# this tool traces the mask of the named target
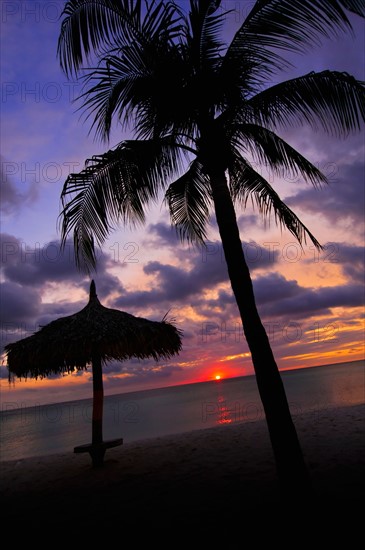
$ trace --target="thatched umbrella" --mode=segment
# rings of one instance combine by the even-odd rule
[[[98,301],[94,280],[90,286],[90,298],[88,304],[80,311],[70,316],[60,318],[43,327],[33,335],[6,346],[7,360],[9,376],[41,378],[53,374],[68,373],[92,366],[93,388],[92,444],[75,447],[74,452],[89,452],[94,466],[102,465],[106,449],[121,444],[124,440],[103,441],[102,431],[103,399],[102,363],[112,359],[121,361],[132,358],[169,358],[181,350],[181,333],[174,325],[164,320],[157,322],[134,316],[125,312],[105,307]]]

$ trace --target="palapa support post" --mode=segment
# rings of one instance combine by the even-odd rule
[[[92,447],[90,453],[94,467],[102,466],[105,453],[105,449],[103,446],[103,406],[104,396],[102,372],[101,358],[99,353],[95,352],[92,357],[92,372],[93,394],[92,432]],[[90,300],[97,298],[95,283],[92,281],[90,288]]]
[[[104,395],[102,375],[101,359],[99,355],[94,355],[92,359],[93,387],[93,403],[92,426],[92,443],[75,447],[74,450],[75,453],[82,453],[87,452],[91,455],[93,469],[103,466],[105,453],[107,449],[121,445],[124,442],[122,438],[107,441],[103,442],[103,405]]]
[[[91,445],[83,445],[74,448],[74,453],[89,452],[92,460],[92,464],[94,468],[103,466],[106,449],[123,444],[123,438],[103,442],[103,409],[104,395],[101,358],[99,353],[94,353],[92,357],[92,372],[93,394],[92,432],[92,441]],[[95,284],[93,280],[90,286],[90,300],[97,297]]]
[[[105,448],[103,448],[103,437],[102,433],[103,429],[103,405],[104,395],[102,375],[101,360],[100,355],[95,355],[92,359],[93,387],[93,403],[92,426],[92,449],[90,452],[94,467],[102,466],[105,453]]]

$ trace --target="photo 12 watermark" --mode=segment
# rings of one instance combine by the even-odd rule
[[[247,264],[252,265],[258,264],[263,262],[268,263],[274,263],[280,260],[289,263],[297,263],[303,260],[309,260],[315,263],[336,263],[339,261],[340,249],[339,243],[333,242],[326,243],[321,251],[312,245],[308,246],[308,250],[304,250],[302,246],[296,241],[290,241],[286,243],[281,243],[277,241],[266,241],[261,244],[254,242],[243,242],[242,246],[245,256]],[[219,258],[222,263],[226,263],[222,243],[208,241],[201,248],[201,260],[203,264]]]
[[[284,323],[276,321],[265,321],[263,325],[271,343],[278,343],[291,344],[306,341],[309,343],[318,343],[326,341],[338,341],[340,337],[340,324],[336,321],[328,323],[322,323],[318,321],[310,323],[300,323],[296,321],[288,321]],[[223,343],[242,342],[246,341],[241,321],[229,322],[224,321],[218,322],[203,322],[199,334],[200,341],[204,344],[211,344],[219,342]]]
[[[1,103],[4,104],[16,101],[22,103],[57,103],[63,101],[72,103],[78,98],[81,92],[82,83],[75,81],[70,81],[58,82],[52,81],[44,82],[36,81],[32,83],[28,81],[12,81],[2,82],[1,87]]]
[[[40,23],[45,22],[58,24],[66,3],[62,0],[55,1],[49,0],[42,1],[34,0],[2,0],[0,4],[1,14],[1,21],[3,24],[10,23]]]
[[[5,183],[9,180],[16,180],[19,184],[34,183],[48,183],[53,184],[65,181],[70,175],[82,169],[83,167],[80,162],[66,161],[60,163],[53,161],[43,163],[36,161],[33,163],[23,161],[19,162],[9,161],[1,161],[1,172],[3,180]]]

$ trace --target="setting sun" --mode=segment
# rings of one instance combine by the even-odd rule
[[[220,375],[216,375],[215,378],[216,380],[220,380],[221,378],[221,376]]]

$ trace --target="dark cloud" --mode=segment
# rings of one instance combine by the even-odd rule
[[[295,280],[288,280],[283,276],[277,273],[270,273],[270,274],[256,278],[253,282],[257,304],[267,304],[279,302],[286,299],[292,299],[300,295],[302,291],[302,289]]]
[[[19,163],[11,162],[6,161],[3,157],[0,157],[0,209],[3,215],[8,215],[13,213],[22,207],[36,200],[38,195],[37,190],[37,186],[33,183],[24,191],[20,192],[15,180],[16,175],[19,171]]]
[[[227,280],[228,277],[227,268],[224,262],[218,257],[208,261],[208,257],[204,262],[204,257],[195,259],[194,267],[190,271],[186,271],[181,268],[170,265],[164,265],[158,262],[149,262],[144,269],[146,274],[158,275],[158,279],[160,287],[167,299],[183,300],[202,291],[206,288],[209,288]]]
[[[114,303],[115,307],[125,308],[138,304],[146,307],[163,303],[174,304],[181,302],[185,304],[187,300],[195,300],[202,295],[205,290],[214,288],[218,284],[229,281],[227,268],[221,244],[217,242],[207,242],[206,246],[192,252],[190,256],[190,269],[161,263],[157,261],[147,263],[144,269],[145,273],[154,277],[154,286],[151,290],[130,292],[121,295]],[[242,243],[250,270],[274,266],[279,252],[266,249],[254,242]]]
[[[344,220],[350,220],[357,224],[363,225],[365,200],[364,193],[364,182],[365,168],[364,163],[356,162],[351,165],[341,165],[336,166],[336,172],[333,173],[333,178],[329,185],[319,190],[312,188],[302,190],[297,194],[286,199],[286,203],[295,210],[299,208],[314,214],[327,218],[328,221],[334,224]]]
[[[76,268],[73,256],[73,245],[68,241],[63,252],[61,250],[59,241],[52,241],[42,244],[38,242],[31,243],[8,234],[1,234],[1,266],[3,274],[8,280],[24,285],[33,285],[40,286],[46,282],[74,280],[77,274],[80,279],[80,275]]]
[[[42,310],[41,292],[37,289],[29,287],[23,287],[16,283],[5,281],[0,284],[0,315],[1,319],[0,330],[0,351],[2,352],[5,345],[26,337],[35,332],[38,328],[37,318]]]
[[[31,322],[39,313],[41,309],[41,299],[40,292],[31,288],[25,288],[18,284],[17,283],[5,281],[0,285],[1,307],[1,315],[2,323],[18,323],[19,325]]]
[[[355,246],[349,245],[345,243],[337,243],[338,247],[338,262],[341,263],[342,270],[345,276],[351,280],[358,283],[363,284],[365,275],[365,247]]]
[[[277,273],[270,273],[255,278],[253,282],[256,301],[260,315],[264,319],[301,319],[318,315],[331,315],[331,309],[338,307],[361,307],[364,302],[364,290],[362,285],[356,283],[331,287],[313,288],[302,287],[294,280],[288,280],[283,276]],[[238,310],[232,293],[221,290],[216,299],[206,300],[196,300],[195,305],[197,313],[216,323],[223,316],[226,322],[232,322],[238,318]]]
[[[16,265],[19,261],[21,242],[19,239],[12,235],[5,233],[0,233],[0,242],[1,246],[0,253],[1,267],[3,268],[6,266],[12,266]]]
[[[26,286],[40,287],[47,283],[62,282],[72,282],[79,281],[79,285],[88,293],[90,284],[89,277],[80,273],[75,264],[73,242],[67,241],[63,250],[61,250],[60,241],[56,240],[42,244],[38,242],[30,243],[11,235],[3,233],[0,237],[1,245],[1,265],[3,276],[8,280]],[[98,270],[95,276],[98,286],[98,293],[101,298],[108,296],[111,291],[119,290],[119,279],[106,271],[111,265],[110,257],[105,254],[98,254]]]
[[[147,229],[148,235],[153,237],[160,245],[170,247],[174,247],[181,242],[176,228],[163,222],[160,222],[155,224],[150,224]]]
[[[286,279],[275,274],[270,274],[259,278],[254,281],[255,292],[260,311],[263,317],[279,317],[302,318],[308,316],[319,315],[329,315],[331,309],[338,307],[361,307],[364,302],[364,291],[362,285],[356,284],[352,284],[329,287],[324,287],[319,289],[300,287],[296,281],[287,281]],[[272,296],[277,297],[273,301]]]
[[[88,295],[90,284],[90,277],[80,274],[75,265],[73,247],[71,243],[67,242],[64,252],[60,253],[60,241],[52,241],[42,246],[38,243],[30,245],[12,235],[2,233],[1,238],[1,270],[4,281],[1,285],[0,291],[1,303],[1,335],[2,345],[25,337],[57,318],[73,314],[81,309],[86,305],[86,301],[74,303],[68,301],[68,297],[65,292],[64,302],[42,303],[42,295],[46,285],[58,283],[71,283],[76,288],[83,288]],[[103,255],[99,257],[98,271],[95,277],[98,295],[101,300],[105,298],[113,291],[122,289],[117,277],[107,272],[110,261],[108,256]]]

